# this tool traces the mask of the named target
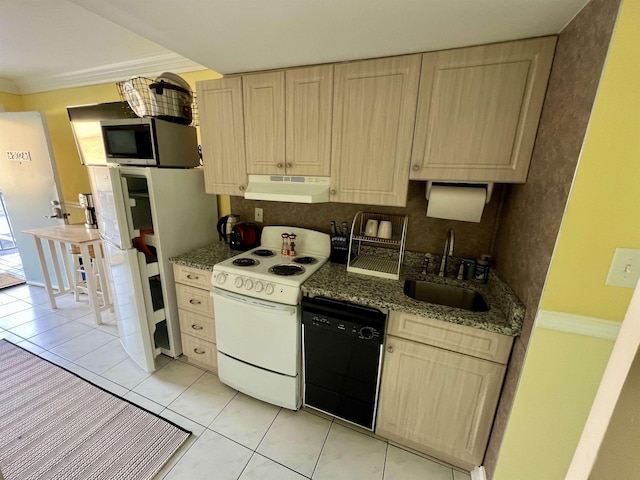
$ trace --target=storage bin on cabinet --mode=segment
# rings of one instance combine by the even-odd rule
[[[500,393],[513,338],[505,335],[447,322],[398,312],[390,312],[379,400],[376,434],[398,442],[463,468],[471,469],[482,463]]]
[[[174,265],[174,273],[176,284],[177,299],[183,351],[189,362],[217,373],[217,356],[213,300],[210,295],[211,273],[207,271],[180,265]]]

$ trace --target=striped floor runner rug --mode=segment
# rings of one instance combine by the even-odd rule
[[[189,432],[108,392],[45,360],[5,340],[0,340],[0,469],[5,480],[128,480],[151,480],[189,436]]]

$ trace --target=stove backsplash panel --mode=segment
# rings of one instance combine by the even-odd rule
[[[440,252],[443,248],[445,236],[449,228],[454,228],[456,233],[455,244],[455,255],[461,257],[477,258],[483,253],[495,254],[493,247],[495,232],[497,228],[506,185],[496,185],[490,203],[485,207],[480,223],[445,220],[426,217],[427,201],[425,197],[426,182],[410,181],[407,208],[338,203],[329,203],[309,204],[247,200],[241,197],[231,196],[231,213],[241,215],[241,221],[254,221],[254,213],[256,206],[264,210],[264,225],[293,225],[330,233],[330,220],[335,220],[339,226],[344,221],[348,222],[350,227],[355,214],[360,211],[407,215],[409,217],[406,246],[407,250],[426,252]]]

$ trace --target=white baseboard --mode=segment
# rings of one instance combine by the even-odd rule
[[[483,466],[479,466],[470,472],[471,478],[473,480],[487,480],[486,473],[486,472]]]
[[[535,327],[566,332],[598,338],[606,339],[615,341],[622,323],[609,320],[555,311],[539,310],[536,320]]]

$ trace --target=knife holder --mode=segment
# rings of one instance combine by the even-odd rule
[[[347,264],[349,255],[349,238],[345,236],[331,236],[331,243],[330,260],[332,263]]]

